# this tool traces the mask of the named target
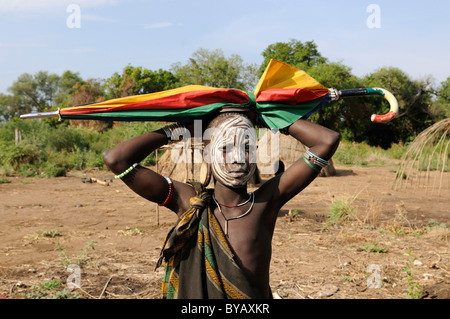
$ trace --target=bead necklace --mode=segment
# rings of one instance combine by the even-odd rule
[[[230,218],[226,218],[221,208],[219,203],[216,200],[214,195],[212,196],[214,201],[223,217],[225,221],[225,234],[228,238],[228,223],[230,220],[234,220],[239,219],[244,217],[250,213],[254,205],[255,198],[254,193],[251,193],[250,196],[249,200],[246,202],[250,201],[251,198],[252,200],[252,202],[250,208],[244,213],[238,216]],[[241,207],[243,205],[242,203]]]

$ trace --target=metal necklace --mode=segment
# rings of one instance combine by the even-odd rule
[[[250,196],[249,200],[247,202],[251,199],[252,201],[250,208],[244,213],[238,216],[230,218],[226,218],[221,208],[214,195],[212,196],[214,201],[223,217],[225,221],[225,234],[228,238],[228,223],[230,220],[234,220],[239,219],[244,217],[250,213],[254,205],[255,198],[254,193],[251,193]],[[241,207],[243,205],[242,203]]]
[[[220,203],[216,201],[216,203],[220,205],[221,206],[227,207],[230,208],[240,207],[248,203],[252,198],[252,194],[250,194],[248,199],[244,202],[234,205],[228,205]]]

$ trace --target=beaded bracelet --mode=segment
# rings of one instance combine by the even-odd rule
[[[157,204],[160,206],[164,206],[169,202],[172,197],[173,191],[173,183],[171,179],[169,177],[163,176],[166,180],[168,183],[169,187],[169,191],[167,197],[163,203],[161,204]]]
[[[115,179],[120,179],[122,178],[134,169],[138,164],[139,163],[135,163],[125,171],[123,173],[116,175],[115,174]]]
[[[320,173],[320,169],[316,168],[313,164],[311,164],[307,157],[304,154],[302,157],[304,161],[308,164],[308,166],[312,168],[315,172]]]
[[[325,166],[329,165],[329,162],[319,157],[310,151],[308,149],[305,154],[306,158],[310,161],[313,160],[313,164],[314,164],[322,168],[327,167]]]

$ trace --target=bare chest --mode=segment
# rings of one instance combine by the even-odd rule
[[[258,266],[269,264],[271,255],[271,244],[274,226],[275,222],[270,219],[265,205],[254,204],[253,210],[246,214],[245,208],[238,212],[228,209],[219,210],[216,206],[213,211],[227,239],[235,254],[245,268],[251,269],[255,270]]]

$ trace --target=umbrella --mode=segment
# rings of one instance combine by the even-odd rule
[[[388,122],[394,118],[398,111],[398,103],[394,96],[386,90],[381,88],[366,88],[347,90],[328,89],[303,71],[282,62],[271,59],[253,94],[241,90],[217,88],[199,85],[191,85],[160,92],[125,97],[94,103],[64,108],[51,112],[32,113],[21,115],[23,119],[32,118],[59,117],[61,119],[106,120],[121,121],[153,121],[184,122],[203,118],[223,109],[254,110],[257,115],[264,125],[271,129],[281,129],[288,126],[300,118],[306,119],[327,102],[334,101],[342,97],[373,95],[380,95],[386,98],[390,104],[390,111],[384,115],[372,115],[372,122]]]

